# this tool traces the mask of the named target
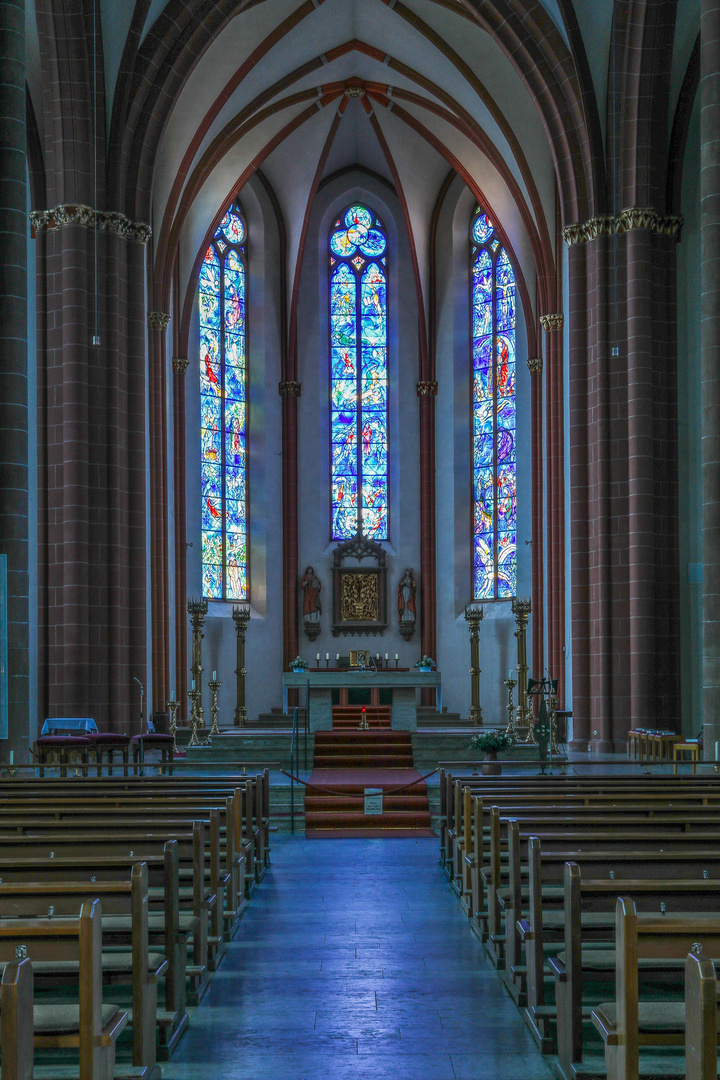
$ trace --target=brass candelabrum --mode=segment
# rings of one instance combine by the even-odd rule
[[[173,753],[177,754],[177,745],[176,738],[177,728],[176,715],[180,704],[175,698],[166,701],[166,705],[170,712],[171,717],[169,729],[169,734],[171,734],[173,739]]]
[[[208,683],[212,696],[211,710],[212,720],[212,724],[209,734],[211,738],[214,735],[220,735],[220,730],[218,724],[218,693],[222,684],[216,680],[212,680]]]
[[[508,714],[508,723],[506,729],[506,734],[514,737],[516,733],[513,698],[513,690],[517,684],[516,680],[510,678],[504,681],[504,685],[508,688],[508,703],[506,707]]]
[[[247,627],[250,617],[250,604],[243,604],[237,607],[233,607],[233,620],[235,625],[237,650],[236,659],[236,705],[234,717],[235,726],[245,726],[247,722],[246,695],[246,686],[245,647]]]
[[[481,726],[483,722],[480,701],[480,678],[481,670],[479,666],[479,625],[483,619],[484,611],[482,605],[472,604],[465,609],[465,618],[468,623],[470,632],[471,662],[470,672],[471,678],[471,698],[470,719],[473,724]]]
[[[192,598],[188,600],[187,607],[192,629],[192,651],[191,678],[195,681],[197,698],[196,705],[197,722],[200,729],[204,728],[204,711],[202,705],[202,645],[204,621],[208,610],[208,603],[206,599],[196,600]]]
[[[556,712],[557,698],[555,694],[557,686],[557,681],[549,680],[550,684],[550,688],[548,694],[548,700],[550,719],[551,747],[551,757],[560,753],[558,742],[558,732]]]
[[[519,740],[524,743],[535,745],[536,741],[533,734],[532,725],[532,711],[528,703],[527,688],[527,630],[528,620],[531,613],[531,599],[517,597],[512,600],[512,610],[516,620],[516,628],[515,635],[517,643],[518,662],[517,666],[518,678],[518,699],[516,727],[520,729],[526,729],[525,737]]]
[[[189,720],[191,731],[191,736],[188,745],[190,747],[198,746],[202,744],[198,738],[197,733],[199,724],[198,721],[197,704],[198,692],[195,688],[187,691],[187,695],[190,700],[190,716]]]

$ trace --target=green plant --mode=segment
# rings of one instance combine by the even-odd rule
[[[415,663],[414,667],[419,668],[428,667],[432,669],[436,667],[436,663],[433,659],[426,655],[424,655],[420,660]]]
[[[491,730],[477,733],[472,736],[468,745],[468,750],[474,753],[494,753],[510,750],[514,744],[513,739],[503,731]]]
[[[298,655],[289,665],[291,669],[298,670],[308,670],[308,666],[303,659]]]

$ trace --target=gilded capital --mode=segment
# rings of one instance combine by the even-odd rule
[[[438,392],[438,384],[437,380],[418,380],[416,386],[418,396],[424,396],[431,395],[436,396]]]
[[[184,375],[189,365],[189,359],[182,357],[174,357],[172,360],[172,365],[173,373],[179,375]]]
[[[159,311],[148,311],[147,316],[147,324],[149,329],[156,330],[165,331],[170,321],[170,315]]]
[[[563,328],[564,322],[564,316],[562,312],[542,315],[540,317],[540,323],[546,333],[548,333],[553,330],[558,330]]]

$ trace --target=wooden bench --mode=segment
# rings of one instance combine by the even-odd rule
[[[685,1074],[686,1080],[718,1080],[718,1015],[719,999],[717,978],[714,961],[700,948],[692,951],[688,954],[685,965]]]
[[[701,944],[704,953],[711,958],[720,957],[720,915],[713,913],[677,916],[638,914],[632,898],[619,897],[617,901],[615,939],[616,971],[614,1000],[600,1004],[591,1013],[592,1022],[604,1041],[608,1080],[638,1080],[640,1047],[685,1046],[685,1001],[667,1002],[649,1002],[638,998],[638,960],[645,958],[660,959],[685,958],[697,943]]]
[[[614,924],[616,903],[619,895],[631,896],[640,911],[670,913],[716,910],[720,904],[720,880],[681,879],[682,866],[671,879],[657,880],[637,877],[611,880],[584,879],[577,863],[566,863],[564,893],[564,934],[562,950],[553,956],[546,956],[546,965],[554,975],[557,1016],[557,1040],[559,1065],[564,1076],[570,1078],[583,1058],[582,1020],[589,1017],[590,1009],[583,995],[584,985],[613,981],[615,976]],[[640,960],[639,968],[640,978],[646,971],[657,972],[661,966],[655,961]],[[678,970],[682,962],[678,959],[674,965]],[[612,928],[612,941],[608,932],[609,923]],[[605,920],[596,919],[599,914],[605,915]]]
[[[137,1069],[136,1080],[153,1080],[160,1075],[156,1062],[156,1034],[158,1014],[158,981],[167,971],[168,963],[163,955],[149,952],[148,913],[148,877],[146,864],[138,863],[133,866],[129,881],[83,883],[71,882],[0,883],[0,927],[7,919],[70,918],[82,903],[100,899],[102,907],[102,965],[103,979],[106,983],[130,985],[130,997],[132,1036],[132,1063]],[[36,962],[34,971],[35,985],[78,985],[79,962]]]
[[[79,918],[6,920],[0,923],[0,963],[9,963],[27,957],[34,963],[74,961],[79,964],[79,1000],[77,1004],[61,1002],[35,1003],[33,1010],[34,1046],[36,1050],[78,1050],[80,1080],[114,1080],[115,1043],[128,1021],[128,1013],[114,1005],[104,1005],[102,997],[102,937],[100,900],[82,904]]]
[[[2,1054],[2,1074],[5,1080],[34,1080],[34,1023],[33,1000],[33,978],[31,961],[26,958],[12,960],[5,965],[0,986],[0,1046]]]

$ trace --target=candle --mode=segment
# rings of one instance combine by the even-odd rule
[[[395,660],[397,661],[399,658],[399,654],[396,653],[394,657]]]
[[[338,660],[339,662],[339,654],[336,654],[335,658],[337,663]]]
[[[174,688],[171,692],[171,699],[174,703],[175,699],[175,692]]]
[[[376,660],[379,660],[380,656],[380,655],[378,652],[376,655]]]
[[[325,661],[329,661],[329,653],[326,653],[325,659],[327,660]]]
[[[513,669],[510,669],[508,673],[508,681],[512,680],[514,675],[514,673]]]
[[[217,681],[217,674],[216,670],[213,670],[213,681]]]
[[[318,661],[319,663],[320,657],[320,653],[317,653],[316,656],[316,661]]]
[[[14,751],[11,749],[9,752],[9,763],[11,766],[14,762]]]
[[[195,681],[193,678],[191,688],[194,692],[195,688]]]
[[[389,658],[389,654],[386,653],[384,657],[384,658],[386,662]]]

